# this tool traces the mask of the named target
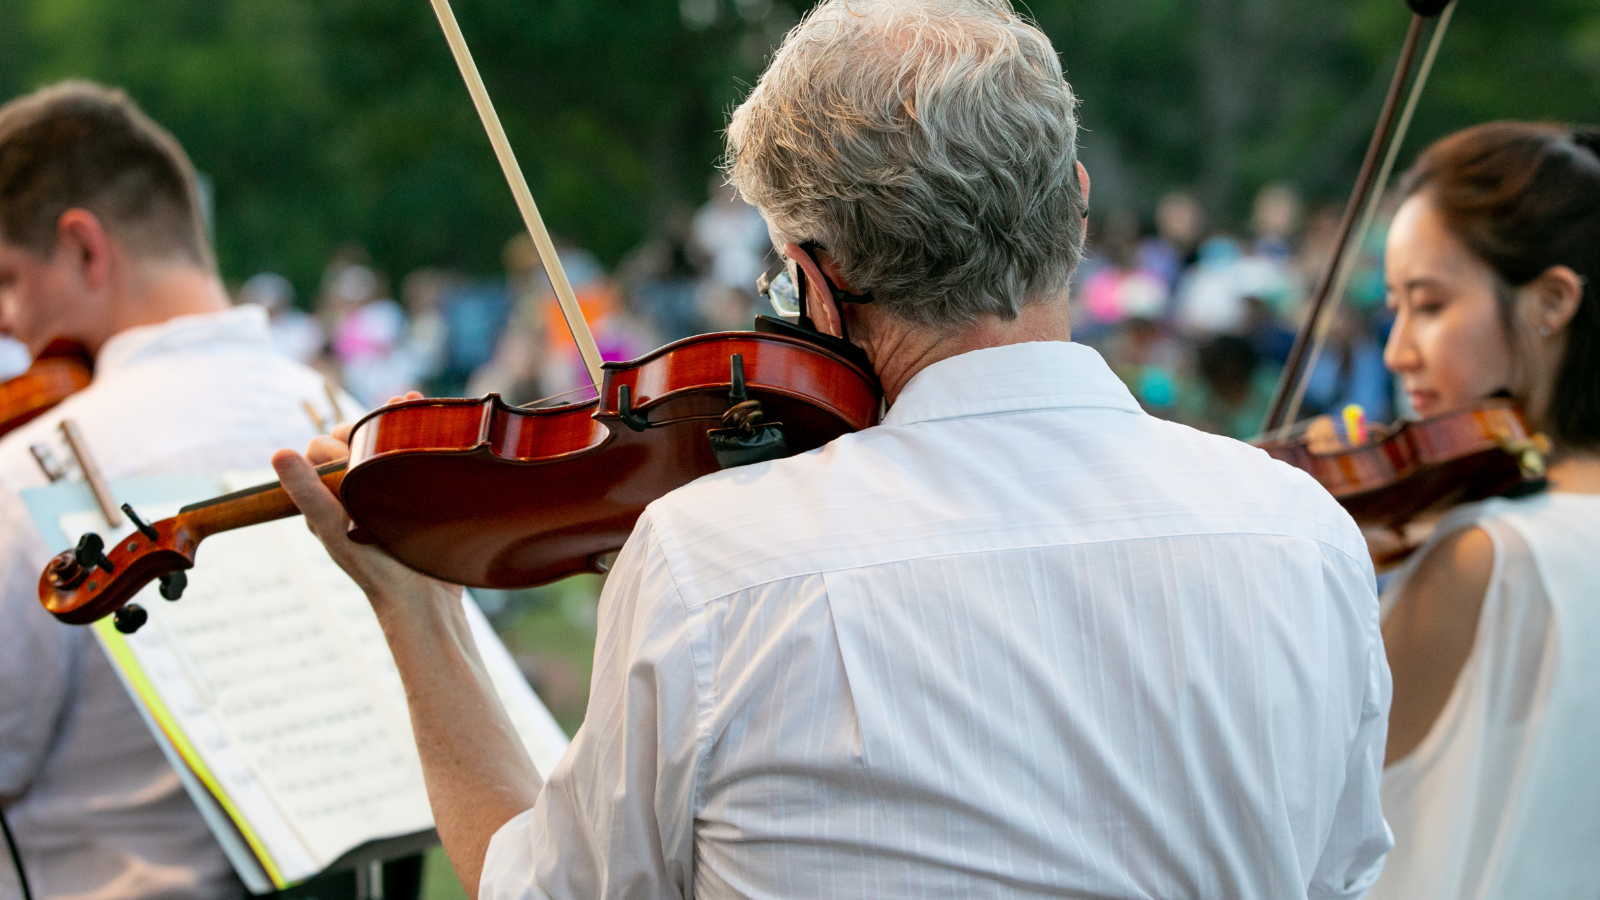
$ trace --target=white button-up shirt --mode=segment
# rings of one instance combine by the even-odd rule
[[[880,426],[841,438],[813,453],[705,477],[649,506],[605,586],[588,718],[533,808],[503,825],[488,847],[480,898],[900,898],[953,897],[1239,898],[1360,897],[1391,847],[1378,796],[1390,690],[1370,561],[1354,523],[1310,478],[1245,445],[1147,416],[1093,349],[1072,343],[1036,343],[981,350],[936,363],[914,377]]]
[[[28,448],[42,442],[63,458],[58,422],[66,416],[74,419],[107,478],[263,468],[278,447],[302,447],[315,434],[304,401],[330,416],[321,376],[276,352],[261,308],[249,306],[212,314],[188,316],[119,333],[101,348],[93,383],[42,417],[0,439],[0,797],[18,798],[7,808],[36,897],[84,900],[213,900],[242,893],[231,868],[88,629],[58,623],[40,605],[36,591],[40,574],[50,555],[18,492],[48,483]],[[0,860],[0,899],[20,896],[8,858]],[[345,414],[356,411],[347,398]]]

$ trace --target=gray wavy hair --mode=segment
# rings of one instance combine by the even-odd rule
[[[990,315],[1013,320],[1023,306],[1063,295],[1082,254],[1082,220],[1086,202],[1076,176],[1076,100],[1048,38],[1013,10],[1008,0],[826,0],[788,34],[750,96],[732,113],[724,165],[732,182],[786,240],[813,241],[828,250],[853,288],[871,293],[887,313],[924,326],[946,330]]]

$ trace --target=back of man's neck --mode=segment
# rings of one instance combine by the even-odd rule
[[[891,404],[914,375],[934,363],[975,350],[1040,341],[1071,341],[1071,330],[1067,302],[1063,301],[1036,303],[1024,307],[1016,319],[988,318],[948,333],[937,333],[915,328],[898,327],[881,319],[873,346],[869,351],[887,399]]]
[[[181,316],[221,312],[230,306],[225,289],[216,275],[206,269],[187,263],[145,263],[129,274],[123,289],[110,310],[110,319],[99,343],[101,347],[116,335],[133,328],[161,324]],[[90,349],[99,352],[100,346]]]

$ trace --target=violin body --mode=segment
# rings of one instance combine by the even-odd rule
[[[68,341],[58,340],[53,342],[37,357],[26,371],[0,383],[0,437],[37,417],[89,384],[92,379],[93,360],[82,346]]]
[[[398,560],[428,575],[473,587],[514,588],[543,584],[577,572],[602,571],[601,556],[621,548],[646,505],[677,487],[731,465],[812,450],[844,434],[877,424],[881,410],[880,388],[872,374],[816,342],[784,334],[733,332],[685,338],[629,363],[607,363],[598,399],[534,410],[509,406],[494,394],[481,399],[426,399],[397,403],[372,412],[353,427],[349,460],[320,468],[323,484],[339,493],[352,520],[351,539],[378,544]],[[151,581],[161,579],[163,597],[178,599],[201,541],[209,535],[293,515],[298,511],[279,485],[268,484],[190,505],[173,517],[149,525],[124,508],[141,530],[108,547],[94,534],[52,560],[39,581],[40,602],[63,623],[85,624],[116,612],[121,629],[129,600]]]
[[[1404,423],[1381,439],[1329,452],[1312,452],[1303,440],[1273,441],[1260,444],[1269,455],[1310,473],[1362,526],[1375,525],[1398,529],[1422,514],[1489,497],[1530,493],[1543,488],[1543,438],[1532,433],[1515,405],[1505,400],[1489,400],[1469,408],[1419,421]]]
[[[513,588],[543,584],[577,572],[602,570],[598,558],[621,547],[647,503],[721,467],[706,433],[720,427],[730,406],[733,358],[740,358],[749,397],[761,404],[766,421],[780,423],[790,453],[804,452],[877,422],[881,400],[873,377],[809,342],[777,335],[739,332],[689,337],[629,363],[607,363],[600,399],[546,409],[515,409],[494,395],[478,400],[416,400],[385,407],[358,421],[351,435],[351,455],[340,493],[357,529],[396,558],[427,575],[474,587]]]

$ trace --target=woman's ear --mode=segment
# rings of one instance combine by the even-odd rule
[[[1581,302],[1585,286],[1584,279],[1566,265],[1556,265],[1546,270],[1527,287],[1533,291],[1535,301],[1534,324],[1541,337],[1549,337],[1561,333],[1574,317]]]
[[[798,264],[804,276],[806,284],[806,311],[816,329],[832,337],[843,338],[844,333],[839,312],[816,260],[796,243],[790,242],[783,246],[783,253]]]

